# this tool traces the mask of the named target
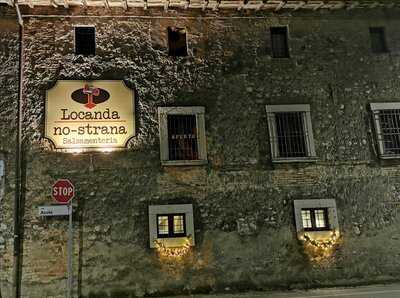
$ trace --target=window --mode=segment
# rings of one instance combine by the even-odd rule
[[[310,105],[268,105],[266,106],[272,157],[272,160],[276,162],[283,161],[294,161],[309,160],[315,158],[315,153],[312,128],[310,112]]]
[[[328,220],[328,213],[327,208],[322,208],[324,209],[301,209],[301,214],[303,227],[305,231],[325,230],[329,229]]]
[[[95,28],[93,27],[75,27],[75,54],[79,55],[83,55],[87,56],[91,55],[95,55]]]
[[[185,221],[185,214],[167,214],[163,215],[157,215],[157,238],[174,237],[182,237],[186,236]]]
[[[382,27],[372,27],[370,28],[371,48],[373,53],[384,53],[388,52],[387,44],[386,42],[385,29]]]
[[[205,138],[204,107],[159,107],[158,110],[159,118],[160,140],[160,152],[162,165],[207,164]]]
[[[275,58],[289,58],[288,40],[287,27],[271,27],[270,30],[271,36],[272,56]]]
[[[149,206],[149,225],[150,247],[155,248],[155,241],[162,241],[166,247],[175,247],[180,246],[186,243],[188,238],[192,246],[194,245],[194,232],[193,209],[192,204],[176,204],[172,205],[153,205]]]
[[[400,103],[391,102],[393,103],[371,103],[371,108],[374,120],[375,130],[379,149],[379,153],[381,158],[400,158]]]
[[[168,27],[168,37],[169,55],[172,56],[187,56],[187,48],[186,31],[184,28],[170,27]]]
[[[314,232],[319,233],[326,234],[327,231],[332,232],[339,233],[339,226],[335,199],[304,199],[302,200],[294,200],[294,208],[296,227],[297,232],[300,236],[306,232]]]

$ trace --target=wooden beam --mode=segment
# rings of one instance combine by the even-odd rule
[[[281,8],[282,10],[282,8],[285,4],[285,2],[284,1],[280,1],[280,2],[275,9],[275,11],[279,11]]]

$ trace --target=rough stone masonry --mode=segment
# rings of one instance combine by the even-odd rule
[[[121,16],[101,9],[83,9],[25,8],[23,39],[23,156],[24,198],[21,213],[23,217],[22,298],[65,297],[66,261],[67,220],[59,218],[39,218],[37,206],[52,204],[49,188],[56,179],[67,177],[76,184],[74,251],[75,297],[139,297],[163,294],[342,285],[398,280],[400,275],[400,179],[399,160],[379,160],[369,102],[400,102],[400,10],[396,8],[282,13],[246,12],[206,12],[150,10],[144,13],[128,12]],[[46,93],[57,81],[57,80],[123,80],[136,93],[136,119],[137,133],[129,149],[120,152],[73,155],[50,150],[43,141]],[[5,161],[5,176],[0,178],[0,297],[13,297],[14,252],[13,227],[18,88],[19,28],[13,9],[0,6],[0,159]],[[158,106],[205,106],[206,139],[208,164],[200,166],[161,166],[157,111]],[[266,104],[310,104],[317,160],[311,163],[272,164],[265,108]],[[327,261],[320,263],[311,262],[296,236],[293,205],[294,199],[336,199],[342,243]],[[148,205],[193,203],[196,244],[189,255],[179,262],[161,260],[154,249],[149,248]],[[96,29],[96,56],[74,55],[73,30],[76,25],[93,25]],[[272,59],[269,27],[288,24],[290,59]],[[169,26],[187,28],[188,57],[168,57],[167,30]],[[368,29],[372,26],[385,26],[389,51],[385,54],[372,54]]]

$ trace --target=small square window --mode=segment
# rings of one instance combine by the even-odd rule
[[[303,226],[304,230],[309,231],[313,231],[324,230],[329,229],[328,222],[328,215],[327,208],[322,208],[324,209],[302,209],[301,212]]]
[[[187,56],[187,48],[186,31],[184,28],[170,27],[168,27],[168,37],[169,55],[172,56]]]
[[[339,226],[337,213],[335,200],[331,199],[306,199],[302,200],[294,200],[294,208],[296,227],[297,233],[300,238],[305,232],[314,232],[325,235],[332,232],[339,233]]]
[[[204,111],[204,107],[158,107],[159,120],[160,140],[160,151],[161,161],[163,165],[172,165],[203,164],[207,163],[205,136]]]
[[[165,215],[157,215],[157,237],[159,238],[170,237],[168,238],[177,237],[184,237],[186,236],[185,227],[185,214],[167,214]]]
[[[309,105],[270,105],[266,106],[272,156],[272,160],[277,162],[282,161],[294,161],[309,160],[315,158],[315,153],[311,119]]]
[[[371,108],[373,115],[375,128],[379,149],[379,153],[381,158],[400,158],[400,103],[372,103]]]
[[[192,246],[194,245],[194,232],[193,209],[192,204],[182,204],[178,205],[155,205],[149,206],[149,225],[150,247],[154,248],[156,246],[155,242],[160,241],[167,247],[178,247],[184,245],[189,240]]]
[[[272,27],[270,28],[271,38],[272,56],[275,58],[288,58],[289,56],[288,40],[288,36],[287,27]]]
[[[79,55],[83,55],[87,56],[91,55],[95,55],[95,28],[93,27],[75,27],[75,54]]]
[[[370,28],[371,48],[373,53],[384,53],[388,52],[387,44],[386,41],[385,28],[381,27],[372,27]]]

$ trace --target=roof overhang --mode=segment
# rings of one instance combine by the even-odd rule
[[[366,0],[352,1],[341,1],[327,0],[323,1],[317,0],[305,0],[303,1],[291,0],[284,1],[276,0],[187,0],[17,0],[18,5],[25,5],[31,8],[48,6],[53,7],[62,7],[66,8],[73,7],[104,7],[105,9],[120,8],[126,9],[131,8],[141,8],[145,9],[153,7],[161,7],[165,9],[174,8],[212,10],[226,9],[237,10],[261,10],[273,12],[290,11],[295,11],[300,10],[305,11],[328,10],[342,10],[384,8],[400,8],[400,1],[396,0],[384,0],[370,1]],[[13,7],[15,2],[12,0],[0,0],[0,3],[5,3]]]

